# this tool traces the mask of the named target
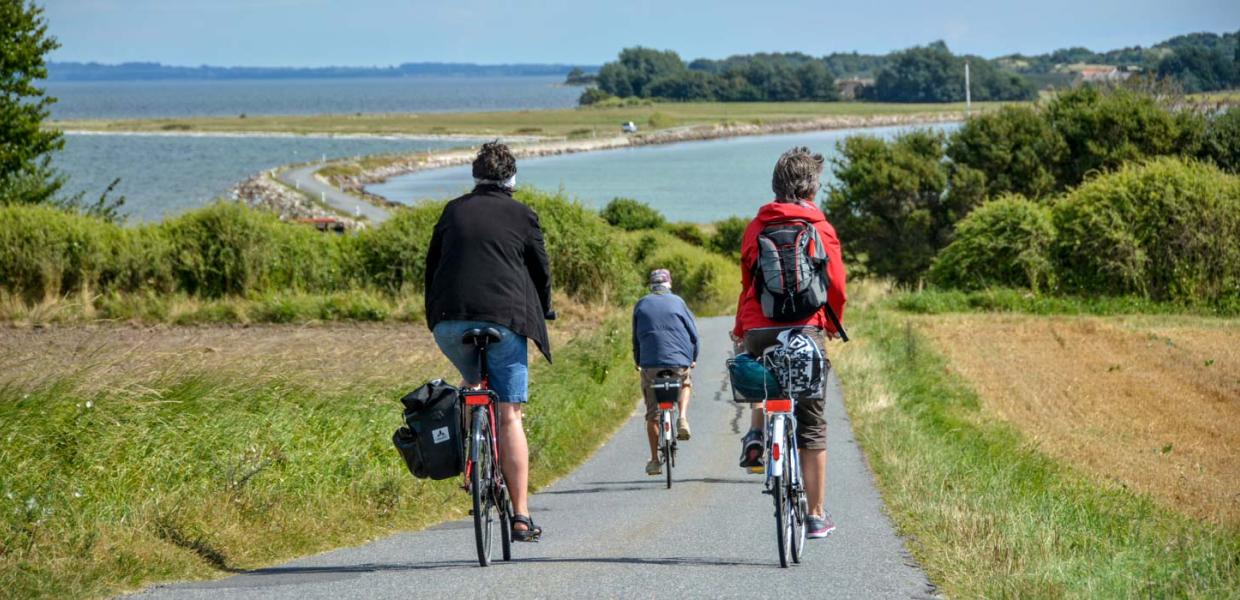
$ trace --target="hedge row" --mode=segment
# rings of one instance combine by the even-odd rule
[[[115,294],[180,294],[207,299],[287,292],[319,294],[363,289],[393,295],[422,291],[426,249],[444,203],[427,203],[399,211],[380,226],[349,236],[324,235],[310,228],[281,222],[274,215],[222,201],[161,223],[126,227],[46,206],[0,206],[0,289],[33,302],[77,293],[88,297]],[[555,287],[584,302],[622,302],[632,300],[641,290],[647,263],[664,254],[677,265],[669,267],[687,273],[719,268],[717,257],[668,236],[661,236],[635,260],[636,239],[609,225],[596,213],[562,196],[521,189],[515,197],[531,206],[539,215],[552,265]],[[686,296],[694,306],[722,306],[714,285],[699,285],[681,290],[701,290],[702,297]]]
[[[954,241],[937,256],[929,274],[932,282],[947,287],[974,290],[996,285],[1060,291],[1078,294],[1127,295],[1186,304],[1214,304],[1240,298],[1240,181],[1212,165],[1179,158],[1160,158],[1130,165],[1088,181],[1047,206],[1014,194],[987,202],[956,225]]]

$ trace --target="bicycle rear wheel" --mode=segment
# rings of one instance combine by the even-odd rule
[[[791,552],[790,546],[791,535],[788,523],[790,515],[787,509],[785,484],[783,476],[774,476],[772,480],[772,488],[771,492],[775,506],[775,517],[777,533],[777,540],[779,555],[780,568],[788,568]]]
[[[470,478],[476,546],[480,566],[489,567],[496,514],[496,501],[492,477],[493,463],[488,414],[482,407],[474,410],[470,445],[470,456],[472,463]]]
[[[668,490],[672,487],[672,469],[674,464],[673,455],[673,442],[668,430],[670,418],[666,411],[661,420],[661,431],[660,436],[662,441],[663,459],[666,476],[666,486]]]
[[[498,510],[500,519],[499,521],[500,529],[502,553],[502,557],[504,561],[510,561],[512,540],[511,501],[508,495],[506,488],[497,488],[501,490]]]

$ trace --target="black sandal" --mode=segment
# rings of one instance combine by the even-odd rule
[[[514,541],[525,542],[537,542],[542,532],[541,527],[536,526],[529,516],[517,514],[512,516],[512,537]],[[522,530],[516,529],[515,525],[519,523],[525,525],[527,529]]]

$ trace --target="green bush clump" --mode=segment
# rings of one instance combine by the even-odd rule
[[[0,208],[0,284],[28,300],[35,301],[71,292],[92,289],[110,261],[107,243],[109,225],[100,220],[68,212],[46,205],[7,205]]]
[[[1182,126],[1193,126],[1193,121],[1179,120],[1168,110],[1159,105],[1152,96],[1120,88],[1104,92],[1088,85],[1073,91],[1060,94],[1047,106],[1044,117],[1054,128],[1066,145],[1067,151],[1056,161],[1057,175],[1061,189],[1081,183],[1092,172],[1117,168],[1125,162],[1155,156],[1175,154],[1196,149],[1181,147],[1184,136]]]
[[[1053,218],[1058,234],[1054,252],[1061,281],[1069,291],[1115,295],[1134,294],[1158,300],[1187,303],[1223,301],[1240,297],[1240,184],[1240,178],[1228,175],[1211,165],[1174,158],[1158,158],[1145,163],[1128,165],[1116,172],[1096,178],[1083,184],[1053,206]]]
[[[168,222],[163,226],[173,252],[173,272],[180,288],[188,293],[208,297],[245,294],[269,289],[328,290],[344,287],[346,278],[341,266],[339,238],[322,235],[308,227],[290,227],[272,214],[250,209],[235,203],[218,202],[205,208],[187,213]]]
[[[633,199],[618,197],[610,201],[601,212],[600,216],[611,225],[629,231],[651,229],[656,229],[664,225],[665,220],[662,214],[647,204]]]
[[[1213,162],[1224,171],[1235,174],[1240,174],[1240,106],[1232,106],[1227,111],[1212,118],[1207,125],[1202,145],[1202,156]]]
[[[743,235],[749,223],[748,219],[734,216],[714,223],[715,231],[709,241],[709,248],[716,252],[739,260]]]
[[[554,286],[574,297],[587,302],[600,301],[621,301],[631,296],[627,278],[632,268],[626,257],[629,253],[626,241],[595,212],[561,195],[550,195],[527,189],[520,189],[513,197],[530,206],[538,214],[551,264]]]
[[[692,245],[700,247],[705,246],[708,241],[707,235],[700,226],[694,223],[672,223],[665,225],[663,229],[668,233],[681,240]]]
[[[1035,203],[1019,195],[1009,195],[985,203],[956,224],[954,240],[937,255],[929,271],[929,280],[937,285],[969,290],[997,286],[1021,287],[1037,291],[1051,288],[1054,284],[1054,271],[1051,260],[1055,232],[1049,208]]]
[[[735,262],[702,248],[696,247],[682,241],[666,232],[642,232],[635,242],[634,258],[639,268],[637,281],[644,282],[646,274],[657,268],[665,268],[671,272],[674,292],[682,297],[695,313],[702,316],[725,314],[733,310],[740,291],[739,267]]]
[[[434,228],[446,202],[424,202],[412,207],[400,209],[380,226],[363,232],[351,241],[351,251],[346,254],[355,257],[358,269],[365,274],[365,279],[377,288],[393,293],[408,289],[422,291],[424,286],[425,262]]]

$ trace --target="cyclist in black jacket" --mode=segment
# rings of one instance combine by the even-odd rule
[[[542,531],[528,517],[528,449],[522,421],[522,407],[528,400],[527,339],[532,339],[549,362],[551,355],[545,319],[551,317],[551,274],[538,217],[531,208],[512,199],[517,163],[509,148],[498,142],[484,144],[473,164],[474,191],[448,202],[434,230],[426,258],[425,293],[427,322],[440,348],[471,385],[480,381],[475,347],[463,343],[461,337],[468,328],[493,327],[501,332],[501,341],[488,347],[489,382],[499,399],[499,442],[503,473],[509,487],[514,509],[513,538],[520,541],[535,540]]]

